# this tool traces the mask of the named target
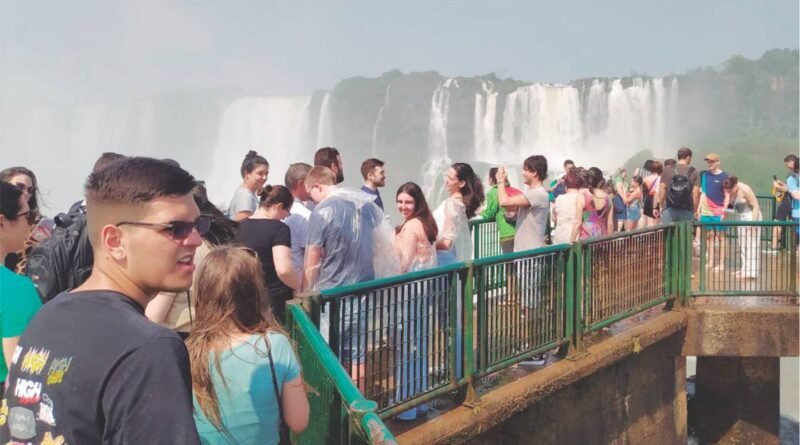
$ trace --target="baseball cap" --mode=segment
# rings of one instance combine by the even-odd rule
[[[704,160],[719,161],[720,161],[720,156],[716,153],[709,153],[709,154],[705,156]]]

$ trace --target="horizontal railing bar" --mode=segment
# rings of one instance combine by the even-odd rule
[[[712,296],[735,297],[762,296],[779,296],[796,297],[800,296],[800,293],[796,292],[776,290],[777,291],[761,290],[748,291],[746,290],[718,291],[710,291],[692,291],[691,296]]]
[[[640,305],[634,308],[627,310],[616,315],[584,327],[584,332],[587,333],[595,331],[611,325],[624,319],[668,301],[674,298],[673,296],[667,295]]]
[[[631,236],[656,232],[674,227],[676,223],[672,223],[667,225],[663,224],[624,232],[619,232],[612,234],[594,237],[579,241],[584,245],[588,246],[607,241],[614,240]]]
[[[525,358],[545,352],[565,344],[569,343],[570,339],[566,337],[559,340],[555,340],[533,349],[520,353],[491,365],[487,366],[483,369],[479,370],[478,375],[480,377],[508,368],[524,360]]]
[[[383,419],[390,418],[409,409],[416,407],[427,402],[435,399],[443,395],[451,393],[457,390],[466,383],[462,379],[462,383],[454,382],[449,383],[445,386],[439,387],[414,396],[414,397],[403,402],[392,406],[377,413],[379,417]]]
[[[489,257],[477,259],[472,262],[473,265],[480,266],[493,265],[513,260],[525,258],[532,258],[556,252],[568,251],[570,248],[570,244],[559,244],[530,250],[515,252]]]
[[[425,270],[407,273],[405,274],[362,282],[356,284],[338,287],[325,290],[318,292],[325,299],[329,299],[337,296],[354,294],[369,290],[394,286],[432,277],[438,276],[456,271],[462,270],[468,267],[468,263],[461,262]]]

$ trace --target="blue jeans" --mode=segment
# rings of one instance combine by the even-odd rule
[[[450,334],[456,336],[456,375],[458,379],[462,374],[462,351],[463,339],[461,334],[463,322],[461,316],[463,305],[462,298],[463,298],[460,286],[458,286],[456,300],[456,332]],[[449,322],[447,307],[449,302],[446,298],[441,298],[435,306],[439,312],[441,321],[439,327],[443,330],[447,329]],[[437,251],[437,264],[441,266],[456,263],[457,261],[454,249],[446,251]]]
[[[404,401],[428,389],[428,345],[430,330],[434,328],[430,314],[431,306],[428,291],[425,285],[419,295],[407,296],[400,301],[402,317],[399,322],[400,328],[400,334],[395,343],[395,375],[396,387],[395,396],[396,402]]]

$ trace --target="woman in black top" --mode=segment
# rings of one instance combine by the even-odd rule
[[[299,277],[292,266],[291,255],[291,240],[289,227],[280,221],[288,216],[294,199],[286,187],[278,185],[272,186],[268,185],[259,192],[260,203],[255,213],[250,217],[240,222],[240,229],[236,242],[255,251],[260,259],[267,292],[269,306],[278,322],[284,323],[286,301],[293,297],[293,291],[299,287]]]

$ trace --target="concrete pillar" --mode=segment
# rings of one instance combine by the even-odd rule
[[[780,359],[776,357],[698,357],[696,375],[696,398],[694,414],[698,437],[701,444],[740,444],[779,445],[779,426],[780,422],[779,401]]]

